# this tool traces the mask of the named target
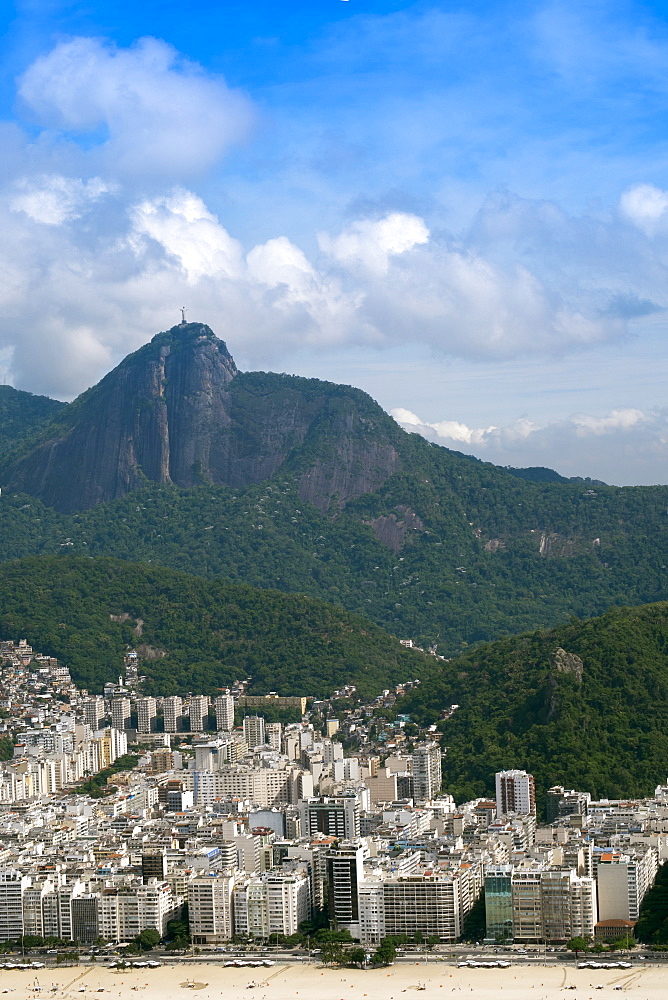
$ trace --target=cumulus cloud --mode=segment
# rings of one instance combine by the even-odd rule
[[[140,237],[148,237],[167,254],[165,265],[169,267],[169,257],[180,267],[187,284],[195,286],[202,277],[239,278],[242,271],[242,247],[219,223],[200,198],[185,190],[176,190],[168,196],[152,200],[145,200],[131,210],[131,227],[128,234],[128,246],[137,251],[137,257],[141,256]]]
[[[100,178],[94,177],[87,181],[60,175],[43,175],[31,179],[23,178],[17,182],[15,194],[9,198],[9,206],[12,211],[25,213],[31,220],[50,225],[60,225],[70,219],[79,218],[89,206],[106,194],[113,190],[113,186],[107,183]]]
[[[6,283],[0,289],[0,345],[15,346],[14,361],[18,381],[58,394],[72,394],[85,370],[89,381],[103,373],[95,368],[131,348],[174,319],[177,304],[191,304],[191,315],[206,318],[229,339],[231,348],[256,364],[276,363],[289,351],[302,347],[391,346],[415,339],[444,355],[486,360],[561,353],[621,338],[640,308],[637,289],[626,291],[627,307],[610,308],[611,295],[576,288],[570,274],[552,285],[520,260],[500,260],[494,243],[472,236],[467,243],[432,237],[424,220],[414,215],[392,212],[379,219],[359,219],[339,233],[320,235],[320,256],[312,259],[286,235],[274,236],[247,250],[197,194],[183,187],[136,200],[106,181],[51,175],[25,179],[6,190],[5,241],[0,257]],[[31,355],[28,384],[27,345],[42,339],[54,342],[54,360],[47,351]],[[78,339],[61,331],[80,330],[81,347],[75,360],[69,356]],[[15,343],[17,323],[22,326],[22,344]]]
[[[176,50],[159,39],[145,38],[126,50],[94,38],[77,38],[61,43],[30,66],[19,81],[19,95],[33,120],[55,135],[87,137],[91,140],[91,158],[117,175],[181,178],[208,170],[231,145],[244,137],[253,118],[250,104],[243,95],[227,87],[223,80],[203,73],[198,66],[180,57]]]
[[[516,467],[549,466],[565,476],[588,476],[616,485],[664,483],[668,481],[668,409],[645,411],[634,408],[618,408],[605,415],[574,414],[567,419],[538,424],[523,417],[505,425],[476,428],[457,421],[447,420],[427,422],[408,409],[397,408],[390,411],[400,425],[409,432],[421,434],[430,441],[499,465]]]
[[[663,221],[664,225],[667,218],[668,202],[668,192],[649,184],[636,184],[623,192],[620,199],[620,211],[635,225],[649,235],[654,233]]]
[[[380,275],[387,275],[391,258],[429,242],[429,231],[424,221],[414,215],[394,212],[381,219],[356,221],[339,235],[334,237],[324,233],[319,234],[319,242],[322,250],[336,261],[348,266],[359,264]]]
[[[642,183],[628,189],[608,212],[573,217],[553,203],[497,192],[485,198],[470,225],[457,234],[439,230],[414,211],[369,212],[327,232],[309,233],[308,252],[292,235],[271,229],[271,211],[257,246],[246,246],[196,190],[191,175],[210,168],[243,135],[254,115],[248,101],[218,78],[202,71],[161,41],[146,38],[126,50],[96,39],[80,38],[59,44],[27,69],[20,81],[20,96],[41,133],[11,146],[13,169],[0,178],[0,342],[16,384],[60,396],[71,396],[101,376],[111,363],[178,319],[178,305],[187,304],[192,318],[208,320],[245,362],[264,367],[278,364],[300,347],[331,349],[368,345],[381,348],[415,342],[441,356],[490,361],[532,356],[554,356],[626,338],[639,316],[649,323],[666,308],[666,231],[661,230],[668,194]],[[483,446],[498,429],[472,428],[451,419],[432,431],[449,440]],[[513,434],[531,438],[535,429],[517,424]]]

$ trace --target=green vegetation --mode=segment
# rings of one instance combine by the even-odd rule
[[[137,755],[126,754],[116,759],[112,765],[98,772],[93,776],[77,786],[75,790],[76,794],[84,794],[94,798],[99,798],[104,796],[109,790],[107,787],[107,780],[115,774],[124,771],[131,770],[137,765],[139,758]]]
[[[659,869],[654,885],[646,894],[641,905],[639,917],[634,930],[635,936],[641,942],[653,945],[668,945],[668,864],[664,863]]]
[[[159,944],[161,939],[160,934],[155,928],[147,928],[142,931],[135,937],[134,942],[141,951],[150,951]]]
[[[396,957],[396,946],[391,938],[385,938],[378,947],[371,957],[371,963],[374,965],[381,965],[386,966],[392,964]]]
[[[141,669],[147,676],[145,691],[165,694],[193,692],[212,694],[239,678],[251,677],[249,692],[328,696],[334,688],[353,680],[363,694],[374,694],[389,684],[425,673],[432,659],[418,652],[402,648],[396,640],[365,619],[307,597],[206,580],[161,568],[106,559],[44,557],[0,564],[0,636],[26,637],[35,648],[68,664],[76,684],[95,692],[118,675],[125,650],[134,646],[143,658]]]
[[[591,939],[579,936],[578,936],[569,940],[566,945],[567,949],[574,952],[577,960],[579,952],[587,952],[591,943]]]
[[[604,482],[597,480],[593,480],[588,477],[584,478],[580,477],[564,477],[552,469],[545,467],[534,467],[518,468],[506,466],[503,468],[510,474],[527,481],[545,483],[550,482],[555,483],[586,483],[590,485],[601,486],[606,486]]]
[[[179,918],[171,920],[167,923],[165,937],[167,950],[183,950],[190,946],[189,916],[188,918],[188,904],[184,903]]]
[[[535,775],[539,804],[546,789],[557,783],[591,791],[594,796],[650,795],[668,768],[668,602],[639,607],[613,609],[601,617],[483,645],[461,657],[435,667],[418,688],[396,704],[397,712],[410,714],[412,722],[428,723],[439,722],[447,752],[444,759],[444,786],[458,801],[493,793],[493,773],[504,768],[521,767]],[[564,672],[558,667],[578,662],[553,656],[559,648],[582,659],[582,680],[576,672]],[[461,706],[449,718],[442,721],[442,713],[454,704]]]
[[[380,490],[351,501],[342,511],[326,515],[299,497],[296,475],[284,474],[242,491],[208,485],[185,490],[154,484],[118,500],[75,515],[61,515],[29,496],[3,492],[0,502],[0,558],[9,560],[35,554],[105,556],[156,564],[230,582],[308,594],[364,615],[392,633],[438,647],[440,654],[453,656],[472,644],[567,621],[571,615],[587,617],[601,613],[611,606],[644,603],[665,599],[668,559],[668,487],[614,488],[587,484],[527,482],[493,466],[433,446],[414,435],[402,437],[402,459],[409,472],[393,475]],[[395,546],[394,550],[378,539],[377,533]]]
[[[31,435],[53,418],[58,412],[66,408],[67,404],[42,396],[18,390],[8,385],[0,385],[0,454],[22,443]]]

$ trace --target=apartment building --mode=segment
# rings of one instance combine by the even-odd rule
[[[193,879],[188,886],[189,921],[192,941],[195,945],[217,944],[232,940],[234,933],[234,927],[232,903],[233,893],[236,881],[243,876],[237,873],[222,872],[206,874]]]
[[[249,878],[236,886],[233,894],[234,928],[237,935],[266,939],[273,934],[288,936],[297,932],[301,923],[311,916],[311,890],[309,877],[306,873],[278,874],[272,872]]]
[[[165,733],[176,733],[180,730],[183,711],[183,705],[182,698],[178,696],[171,696],[164,698],[163,705],[164,729]]]
[[[503,816],[513,813],[536,815],[535,792],[534,776],[525,771],[514,769],[495,773],[497,816]]]

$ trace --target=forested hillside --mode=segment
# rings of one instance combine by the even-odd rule
[[[367,620],[307,597],[205,580],[167,569],[107,559],[44,557],[6,563],[0,567],[0,637],[27,638],[36,650],[55,656],[68,665],[77,684],[99,694],[105,682],[117,678],[125,651],[134,646],[142,657],[141,671],[147,675],[146,693],[168,694],[193,692],[211,694],[236,679],[251,678],[249,692],[328,696],[334,688],[352,681],[368,696],[395,682],[424,674],[432,657],[401,647],[398,641]]]
[[[370,618],[385,629],[451,656],[478,642],[602,613],[609,607],[668,599],[668,486],[617,488],[586,481],[566,481],[550,469],[505,470],[438,446],[402,430],[368,395],[351,387],[285,375],[239,372],[224,343],[206,325],[193,323],[160,333],[68,406],[6,389],[7,408],[0,410],[0,560],[39,554],[73,553],[155,563],[202,576],[315,596]]]
[[[0,456],[11,449],[19,447],[21,443],[44,426],[61,411],[66,408],[67,404],[42,396],[18,390],[8,385],[0,385]]]
[[[539,802],[549,786],[558,783],[610,797],[651,794],[668,772],[668,602],[639,607],[614,609],[603,616],[484,645],[433,670],[420,687],[396,705],[399,712],[409,712],[415,722],[439,721],[443,710],[454,703],[460,706],[441,726],[447,752],[444,763],[445,788],[459,800],[493,792],[493,773],[503,768],[522,767],[535,775]]]
[[[408,434],[404,450],[412,471],[391,477],[380,490],[356,499],[335,514],[324,514],[299,496],[295,479],[284,475],[242,491],[213,485],[186,489],[153,484],[118,500],[75,515],[61,515],[31,497],[3,492],[0,502],[0,560],[36,554],[77,553],[157,563],[203,576],[309,594],[367,616],[392,633],[437,645],[443,655],[454,655],[474,643],[568,620],[570,615],[593,616],[613,605],[653,602],[668,596],[668,487],[612,488],[573,484],[536,484],[512,477],[496,467],[448,452]]]

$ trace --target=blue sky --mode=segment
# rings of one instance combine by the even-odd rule
[[[668,233],[668,22],[662,5],[646,3],[486,2],[475,5],[369,0],[316,0],[292,3],[69,2],[27,0],[3,7],[0,59],[0,212],[5,238],[0,253],[0,375],[20,388],[70,399],[158,330],[177,322],[181,303],[225,338],[240,366],[288,371],[356,384],[368,390],[410,430],[501,464],[540,464],[621,484],[668,482],[668,411],[665,406]]]

